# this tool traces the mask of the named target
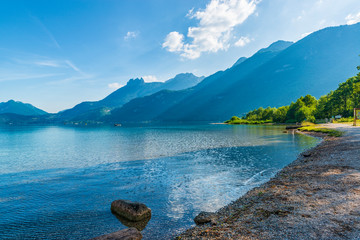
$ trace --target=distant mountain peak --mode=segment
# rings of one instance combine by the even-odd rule
[[[145,82],[143,78],[138,78],[134,79],[130,79],[127,83],[126,85],[130,86],[135,85],[140,85],[145,84]]]
[[[179,73],[181,74],[177,74],[174,78],[170,79],[165,82],[166,86],[165,89],[174,90],[179,90],[187,88],[195,85],[204,79],[204,77],[198,77],[192,73]]]
[[[273,52],[281,51],[287,48],[293,44],[295,42],[280,40],[278,40],[270,45],[270,46],[266,48],[261,49],[256,53]]]
[[[199,78],[192,73],[181,73],[179,74],[178,74],[173,78],[166,81],[167,82],[175,81],[183,79],[188,79]]]
[[[25,115],[29,116],[31,115],[35,116],[36,115],[44,115],[49,113],[37,108],[32,105],[27,103],[23,103],[19,101],[16,101],[12,99],[6,102],[1,102],[0,105],[0,114],[8,113],[12,114]]]
[[[244,62],[247,58],[248,57],[240,57],[233,65],[232,67],[236,66]]]
[[[174,78],[181,77],[185,77],[186,76],[187,77],[192,76],[197,77],[192,73],[187,73],[189,72],[185,73],[181,73],[177,74]]]

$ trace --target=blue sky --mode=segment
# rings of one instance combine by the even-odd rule
[[[250,55],[277,40],[297,41],[308,34],[325,27],[360,22],[360,5],[358,0],[197,0],[30,0],[0,0],[0,102],[12,99],[30,103],[49,112],[56,112],[73,106],[82,101],[99,100],[127,82],[130,78],[143,77],[147,81],[163,81],[183,72],[191,72],[199,76],[206,76],[229,67],[240,57]]]

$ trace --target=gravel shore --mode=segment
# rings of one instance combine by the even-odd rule
[[[342,124],[328,124],[323,127],[334,128],[345,132],[344,137],[334,138],[317,134],[325,139],[318,146],[304,153],[296,160],[277,174],[273,179],[259,187],[252,190],[236,201],[222,208],[216,212],[216,220],[211,223],[192,228],[180,235],[177,239],[332,239],[360,239],[360,128]]]

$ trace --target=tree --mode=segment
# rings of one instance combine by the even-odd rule
[[[273,121],[278,123],[282,123],[286,122],[286,116],[289,109],[289,106],[284,106],[277,108],[273,115]]]

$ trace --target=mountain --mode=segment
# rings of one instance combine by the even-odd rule
[[[257,52],[258,54],[266,52],[278,52],[283,50],[293,45],[293,42],[286,41],[280,40],[271,44],[269,47],[261,49]]]
[[[175,77],[164,82],[157,82],[147,83],[141,78],[133,79],[129,80],[125,86],[118,89],[100,101],[88,102],[83,102],[70,109],[58,113],[57,117],[63,120],[79,120],[90,119],[94,120],[103,116],[107,115],[110,110],[117,107],[120,107],[131,100],[140,97],[146,96],[162,90],[182,90],[193,86],[202,81],[205,77],[198,77],[190,73],[183,73],[175,76]]]
[[[232,67],[234,67],[244,62],[247,58],[246,57],[242,57],[240,58],[234,63]]]
[[[206,100],[210,100],[214,95],[232,85],[236,79],[230,78],[227,76],[235,76],[240,77],[244,76],[271,59],[284,49],[292,44],[292,42],[279,41],[271,45],[270,45],[268,49],[262,49],[250,58],[241,58],[231,68],[224,71],[220,71],[206,78],[197,85],[184,91],[179,92],[173,91],[169,91],[165,94],[160,92],[140,99],[135,99],[126,104],[121,108],[113,110],[110,116],[105,117],[106,121],[114,122],[131,121],[146,121],[168,119],[172,121],[183,120],[179,118],[180,115],[192,109],[196,106],[203,104]],[[166,116],[168,112],[175,115],[173,116]],[[213,109],[209,108],[209,112]],[[165,116],[161,118],[160,119],[159,116]]]
[[[222,78],[227,81],[232,81],[231,85],[220,91],[212,92],[212,97],[200,102],[186,99],[162,114],[158,118],[162,120],[180,120],[184,121],[193,120],[205,120],[222,121],[225,117],[229,118],[234,115],[240,116],[253,109],[263,106],[263,107],[272,106],[277,107],[288,104],[289,101],[293,101],[302,96],[309,94],[318,98],[332,90],[337,88],[339,83],[356,74],[356,67],[360,60],[358,56],[360,52],[360,24],[327,28],[314,33],[281,51],[268,61],[244,76],[230,72]],[[174,113],[186,108],[186,110],[175,116]],[[268,48],[278,51],[277,47],[271,46]],[[246,59],[239,67],[247,62]],[[256,54],[262,54],[261,50]],[[208,90],[202,88],[202,92]]]
[[[278,107],[289,103],[306,94],[310,94],[318,98],[332,90],[337,88],[339,83],[356,74],[356,67],[360,61],[360,23],[357,24],[326,28],[313,33],[293,44],[288,42],[279,41],[266,48],[260,50],[248,59],[242,59],[240,63],[224,71],[218,72],[206,78],[196,86],[183,93],[172,92],[167,94],[167,98],[160,100],[166,106],[162,106],[163,111],[155,117],[148,113],[154,110],[151,103],[157,99],[156,93],[143,100],[141,108],[137,108],[135,102],[129,102],[133,109],[138,109],[136,115],[143,121],[155,120],[160,121],[224,121],[234,115],[241,116],[245,113],[256,108],[269,106]],[[129,108],[128,111],[116,109],[106,119],[110,121],[120,121],[125,118],[124,115],[133,114]],[[176,96],[177,101],[173,101]]]
[[[166,111],[170,107],[178,103],[182,100],[187,97],[193,92],[192,88],[178,91],[164,90],[160,91],[152,95],[134,99],[127,103],[122,107],[114,109],[111,113],[102,119],[98,119],[106,122],[110,122],[114,123],[119,122],[146,122],[154,120],[158,116]]]
[[[38,108],[37,108],[30,104],[20,102],[18,101],[10,100],[7,102],[1,102],[0,105],[0,114],[14,114],[28,116],[35,116],[44,115],[48,114],[48,113]]]

